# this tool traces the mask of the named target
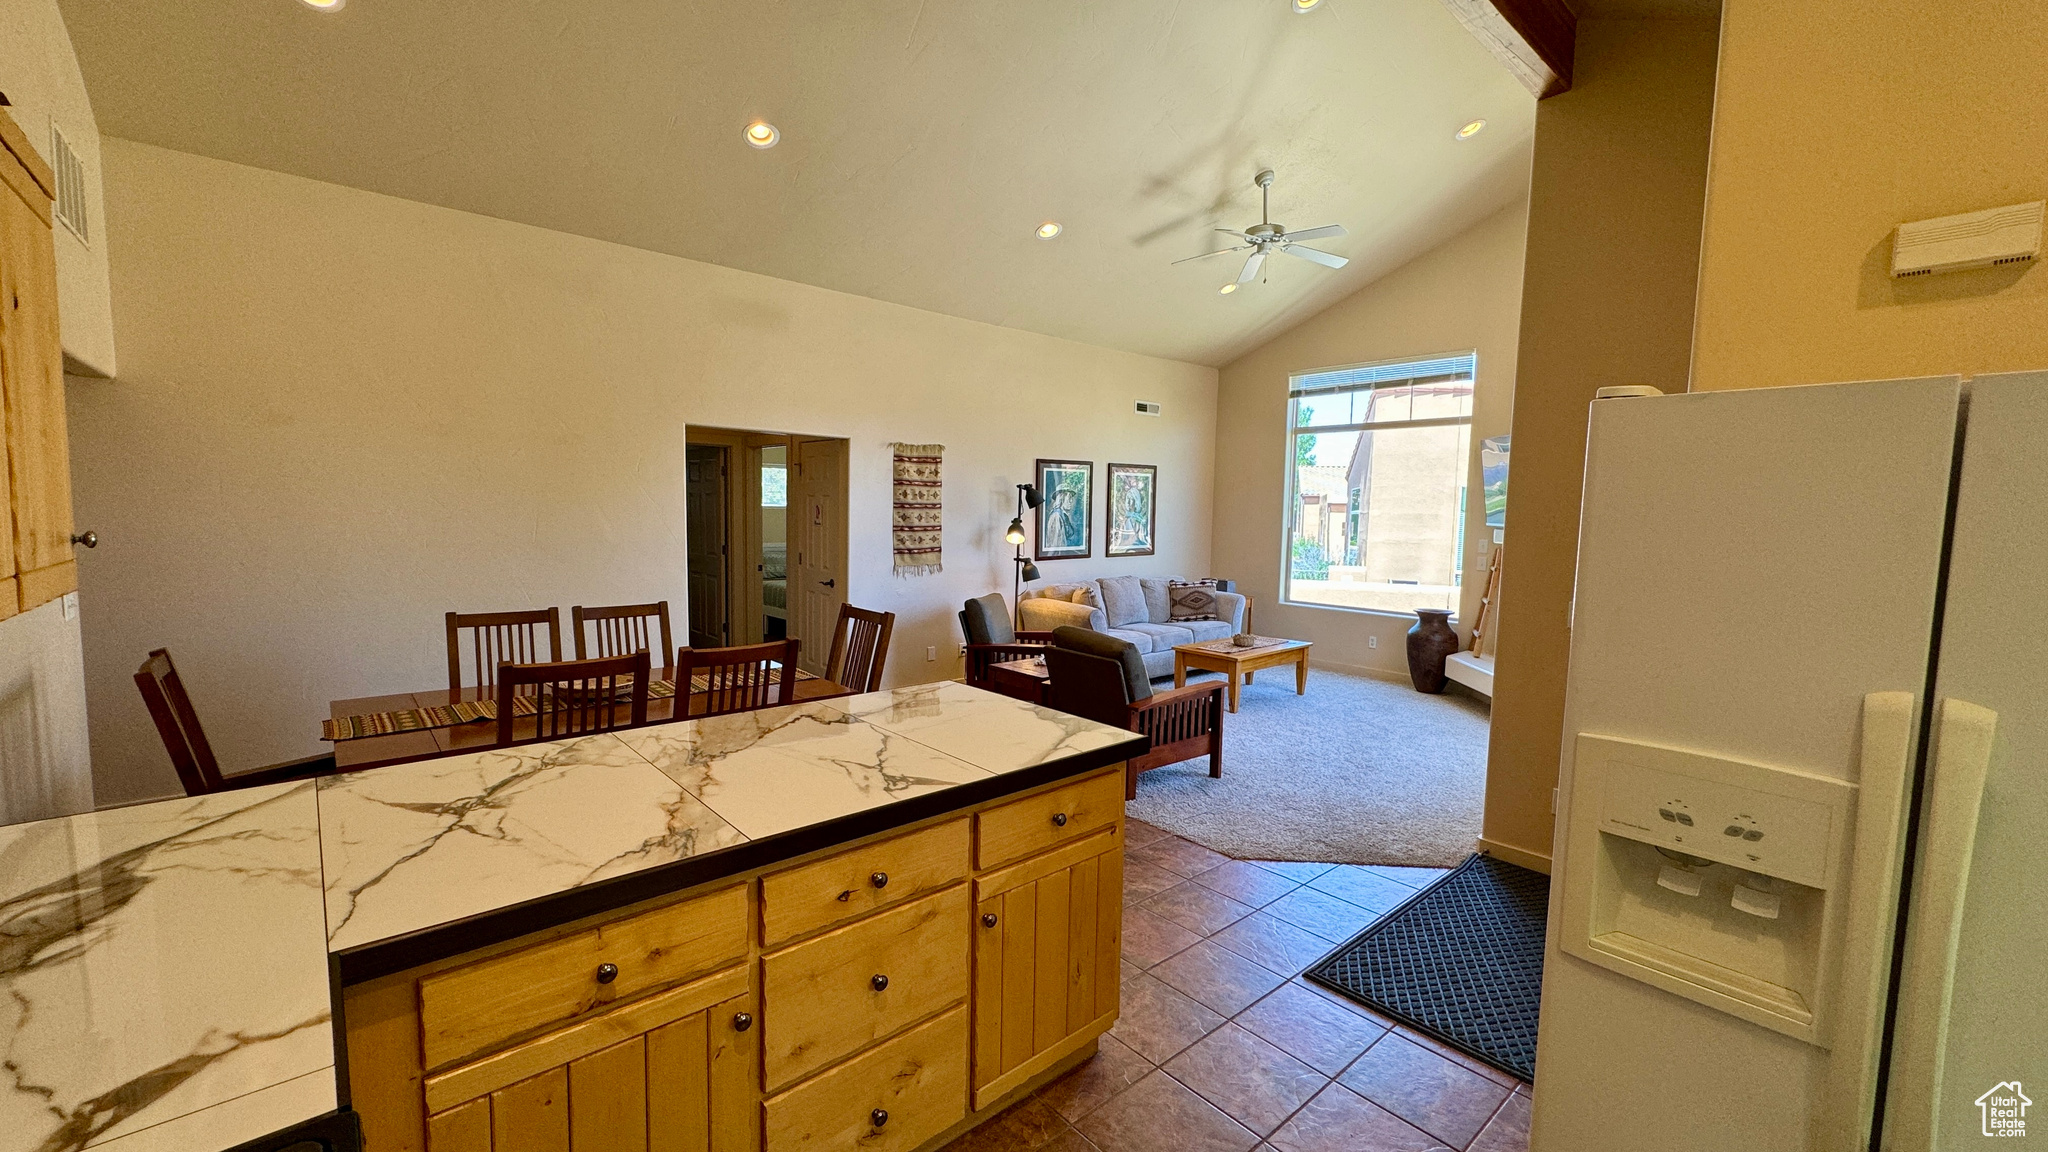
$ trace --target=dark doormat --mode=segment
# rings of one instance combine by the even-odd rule
[[[1477,854],[1307,970],[1306,977],[1526,1082],[1533,1081],[1549,880],[1544,874]]]

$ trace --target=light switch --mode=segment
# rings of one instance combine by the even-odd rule
[[[71,620],[76,618],[78,614],[78,593],[74,591],[65,594],[61,599],[61,617],[65,620]]]

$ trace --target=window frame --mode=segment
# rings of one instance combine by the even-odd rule
[[[1412,611],[1330,604],[1296,599],[1292,595],[1293,548],[1299,532],[1300,500],[1296,459],[1297,436],[1473,425],[1475,412],[1463,416],[1302,427],[1296,421],[1300,402],[1321,395],[1338,395],[1469,378],[1473,386],[1473,405],[1476,410],[1479,354],[1476,348],[1430,355],[1401,357],[1290,372],[1283,425],[1285,471],[1278,601],[1283,606],[1402,619],[1413,618]],[[1370,384],[1335,386],[1319,391],[1302,389],[1299,382],[1308,378],[1404,365],[1423,365],[1460,360],[1470,363],[1469,374],[1440,373],[1390,378]],[[1476,438],[1468,435],[1464,465],[1468,482]],[[1355,521],[1358,515],[1355,499],[1346,510],[1346,521]],[[1453,604],[1450,621],[1455,628],[1461,616],[1460,606]],[[1454,554],[1463,557],[1463,531],[1454,543]],[[1461,529],[1470,528],[1462,515],[1457,519]],[[1463,599],[1462,581],[1456,598]],[[1461,494],[1470,483],[1460,484]]]

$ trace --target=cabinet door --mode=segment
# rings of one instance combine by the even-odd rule
[[[751,994],[732,998],[602,1048],[581,1054],[430,1114],[427,1124],[427,1152],[758,1152],[760,1124],[756,1109],[754,1000]],[[517,1064],[515,1049],[429,1081],[429,1101],[435,1104],[436,1081],[461,1075],[474,1084],[491,1083],[493,1063],[528,1072]],[[547,1036],[528,1047],[561,1043]]]
[[[1122,821],[1087,838],[980,878],[976,886],[973,1057],[974,1108],[979,1109],[1058,1061],[1110,1026],[1117,1014],[1122,900]]]
[[[49,220],[10,188],[0,188],[0,405],[4,405],[8,475],[12,512],[12,566],[0,570],[0,578],[21,573],[20,607],[26,611],[77,587],[71,543],[72,514],[54,252]],[[13,157],[0,152],[0,163],[15,164]]]

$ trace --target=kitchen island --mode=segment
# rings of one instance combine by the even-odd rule
[[[370,1149],[914,1149],[941,1141],[1085,1056],[1116,1017],[1123,831],[1121,767],[1140,737],[1002,697],[945,683],[405,764],[337,777],[0,829],[0,861],[35,861],[0,873],[0,980],[17,992],[0,1034],[17,1079],[49,1090],[4,1095],[0,1148],[212,1152],[337,1108],[353,1107]]]

